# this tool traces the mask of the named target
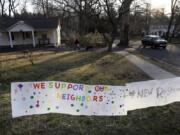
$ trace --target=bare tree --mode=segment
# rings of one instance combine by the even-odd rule
[[[118,14],[117,10],[119,9],[115,8],[117,3],[117,1],[115,0],[110,1],[108,0],[102,0],[100,4],[101,4],[101,6],[106,14],[107,18],[107,23],[103,24],[105,25],[109,25],[109,29],[107,29],[106,30],[102,32],[105,40],[107,42],[108,46],[108,51],[111,51],[112,49],[112,44],[116,37],[118,32],[117,33],[118,27],[118,17],[117,19]],[[103,32],[107,32],[107,30],[110,32],[106,33]],[[104,26],[102,27],[106,27],[108,26]]]
[[[106,0],[102,0],[101,3],[104,8],[104,12],[106,13],[108,20],[108,24],[111,25],[110,38],[109,37],[110,41],[108,43],[108,51],[111,51],[112,49],[112,44],[114,40],[117,36],[118,32],[118,28],[120,28],[120,45],[127,46],[129,41],[129,21],[130,7],[132,3],[135,0],[111,0],[113,1]],[[107,37],[106,39],[108,39]],[[103,3],[105,4],[102,4]]]
[[[121,0],[122,2],[121,7],[119,9],[119,21],[121,25],[120,40],[120,45],[123,46],[128,46],[129,44],[129,21],[130,7],[132,3],[134,0]]]
[[[0,0],[0,6],[1,12],[1,16],[4,16],[6,11],[5,7],[6,1],[7,0]]]
[[[168,40],[169,39],[171,30],[173,23],[176,13],[176,8],[179,1],[180,0],[171,0],[171,15],[168,28],[166,36]]]
[[[11,15],[16,15],[17,13],[17,9],[20,4],[20,1],[18,0],[8,0],[8,9],[9,17],[13,16]]]
[[[98,9],[97,2],[98,4],[99,0],[72,0],[74,1],[70,0],[54,0],[57,4],[58,6],[59,4],[61,8],[63,5],[63,10],[66,14],[68,13],[73,14],[77,16],[79,21],[78,20],[79,26],[79,34],[81,35],[87,32],[88,31],[88,27],[91,22],[92,24],[92,17],[93,19],[94,15],[96,15],[99,8]]]
[[[179,4],[176,8],[176,14],[174,18],[174,27],[172,35],[173,34],[172,36],[174,37],[176,33],[178,33],[180,30],[180,6]]]
[[[36,7],[37,11],[41,13],[46,17],[52,16],[53,14],[54,9],[53,11],[53,9],[55,5],[53,5],[54,0],[33,0],[32,5],[34,5]]]
[[[26,13],[27,13],[27,0],[24,0],[23,5],[21,10],[21,14]]]
[[[139,0],[135,0],[135,2],[134,0],[131,7],[130,22],[129,20],[130,26],[130,35],[133,36],[137,36],[141,35],[143,36],[144,34],[148,34],[149,32],[150,25],[152,16],[151,15],[151,4],[146,2],[146,1]],[[139,27],[140,26],[142,27]]]
[[[130,8],[131,4],[134,0],[83,0],[54,0],[56,4],[54,5],[60,5],[60,7],[63,7],[64,12],[69,13],[67,12],[77,15],[79,22],[79,34],[81,35],[85,34],[92,25],[98,29],[98,31],[102,32],[104,36],[108,43],[108,50],[111,51],[112,49],[112,43],[117,36],[119,36],[118,33],[118,27],[121,26],[121,35],[120,33],[121,43],[124,45],[128,45],[128,41],[129,25],[128,21],[129,21],[128,17],[130,12]]]

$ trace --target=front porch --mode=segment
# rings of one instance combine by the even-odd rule
[[[9,44],[11,48],[14,48],[16,46],[29,45],[33,45],[31,46],[36,47],[36,43],[35,38],[34,31],[30,32],[28,31],[24,32],[23,31],[19,32],[11,32],[7,33],[9,34]]]
[[[35,31],[31,31],[33,32],[26,31],[28,32],[10,32],[5,34],[8,35],[9,35],[9,44],[11,48],[13,48],[19,46],[30,46],[34,47],[47,46],[54,46],[54,44],[52,40],[51,39],[51,34],[48,34],[51,32],[45,31],[41,32]]]

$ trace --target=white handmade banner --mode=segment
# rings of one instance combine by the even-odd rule
[[[56,81],[38,82],[17,82],[11,84],[11,95],[12,113],[13,117],[17,117],[37,114],[58,113],[74,115],[80,115],[93,116],[91,115],[100,116],[116,116],[127,115],[127,111],[145,108],[155,106],[159,106],[166,105],[171,103],[180,101],[180,78],[171,78],[173,79],[157,80],[133,83],[130,83],[125,86],[118,86],[96,85],[90,85],[70,83]]]
[[[90,115],[105,116],[111,116],[126,115],[127,113],[124,106],[124,101],[123,92],[125,91],[126,87],[107,86],[103,85],[90,85],[78,84],[62,82],[58,82],[52,81],[54,82],[29,82],[21,83],[23,82],[12,83],[11,85],[12,109],[12,113],[13,117],[17,117],[36,114],[57,113],[76,115],[85,115],[92,116]]]
[[[132,110],[140,109],[150,107],[157,106],[161,106],[166,105],[171,103],[180,101],[180,78],[170,78],[172,79],[158,80],[148,81],[144,82],[132,83],[126,85],[129,93],[127,99],[126,97],[125,103],[127,107],[126,109],[129,111]]]

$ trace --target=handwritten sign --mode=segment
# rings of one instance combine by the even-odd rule
[[[142,82],[135,83],[131,83],[126,85],[129,93],[128,95],[129,95],[125,102],[127,105],[127,109],[128,111],[132,110],[139,109],[156,106],[161,106],[166,105],[171,103],[180,101],[180,78],[172,78],[174,79],[157,80]]]
[[[125,86],[118,86],[96,85],[91,85],[79,84],[63,82],[56,81],[38,82],[17,82],[11,84],[11,94],[12,114],[14,118],[17,117],[38,114],[57,113],[75,115],[80,115],[93,116],[91,115],[100,116],[118,116],[127,115],[128,111],[150,107],[157,106],[161,106],[180,101],[180,78],[175,78],[171,79],[159,80],[146,81],[142,82],[130,83]]]
[[[108,86],[102,85],[90,85],[78,84],[62,82],[28,82],[24,83],[19,82],[11,84],[12,109],[12,113],[13,117],[17,117],[36,114],[57,113],[76,115],[85,115],[89,116],[94,115],[101,116],[105,115],[106,116],[127,115],[127,111],[125,110],[123,97],[119,98],[124,91],[125,87]]]

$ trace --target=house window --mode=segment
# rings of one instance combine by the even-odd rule
[[[47,39],[47,34],[42,34],[42,39]]]
[[[35,37],[37,37],[37,31],[34,32]]]
[[[22,37],[23,35],[23,40],[28,39],[32,38],[31,37],[30,33],[28,32],[23,32]]]
[[[23,40],[25,40],[25,32],[23,32]]]

